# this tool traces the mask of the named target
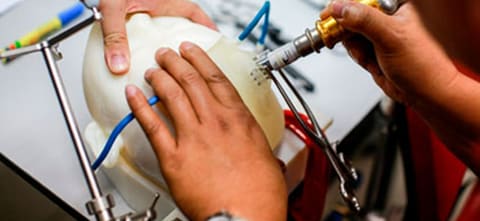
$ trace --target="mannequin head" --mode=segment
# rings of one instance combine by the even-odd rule
[[[132,84],[138,86],[148,97],[154,95],[151,89],[144,79],[144,74],[147,69],[157,66],[153,56],[159,47],[168,47],[177,51],[182,41],[190,41],[204,49],[226,75],[236,88],[245,103],[264,131],[272,148],[280,143],[284,127],[282,110],[271,89],[270,82],[262,76],[250,76],[255,64],[252,59],[255,54],[240,49],[236,41],[225,38],[221,34],[182,18],[165,17],[152,19],[147,14],[136,14],[131,17],[127,24],[127,31],[131,55],[131,66],[128,74],[120,76],[110,74],[103,58],[103,40],[99,25],[92,29],[85,54],[85,59],[83,76],[84,90],[89,110],[94,120],[93,125],[87,128],[87,141],[95,153],[100,152],[111,131],[122,118],[130,112],[124,93],[125,85]],[[138,125],[135,121],[126,128],[107,159],[105,166],[115,166],[119,155],[134,165],[145,175],[163,183],[158,166],[158,163],[147,139]],[[163,114],[161,103],[155,107],[164,121],[171,125],[167,115]]]

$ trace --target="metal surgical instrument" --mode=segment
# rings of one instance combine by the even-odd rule
[[[299,111],[285,89],[275,75],[271,72],[261,68],[253,71],[258,73],[261,72],[273,81],[287,105],[291,110],[295,117],[306,134],[314,143],[324,151],[331,165],[339,178],[340,184],[340,194],[351,210],[357,213],[360,213],[361,207],[358,199],[355,194],[354,187],[358,179],[358,174],[349,161],[346,161],[342,153],[337,152],[335,144],[330,143],[326,135],[320,126],[313,112],[306,101],[303,98],[293,84],[288,78],[282,69],[278,70],[279,73],[282,79],[287,85],[290,91],[293,92],[295,98],[303,108],[312,124],[313,128],[308,127],[309,123],[303,120]]]
[[[340,26],[334,18],[331,16],[323,20],[317,20],[313,29],[306,29],[305,33],[299,36],[292,41],[272,51],[266,50],[257,57],[257,63],[261,66],[269,70],[279,70],[301,58],[315,52],[319,53],[321,48],[325,47],[332,49],[336,43],[342,40],[345,36],[346,31]],[[406,0],[357,0],[357,2],[371,6],[379,9],[387,14],[394,14],[402,4],[406,2]]]
[[[93,170],[91,168],[90,164],[77,122],[63,83],[57,63],[63,57],[58,50],[58,44],[62,41],[88,26],[101,19],[102,17],[96,6],[98,5],[98,0],[82,0],[85,6],[92,11],[92,15],[79,23],[52,37],[35,45],[25,47],[0,53],[0,59],[8,59],[18,57],[36,52],[41,52],[45,61],[58,99],[68,127],[69,133],[71,137],[91,194],[92,200],[86,203],[88,213],[95,216],[98,221],[114,221],[154,220],[156,216],[154,207],[160,195],[156,195],[152,205],[143,212],[133,213],[128,213],[119,217],[115,217],[112,210],[115,204],[113,198],[110,194],[103,195]]]
[[[320,49],[326,46],[330,49],[344,37],[346,32],[337,22],[332,16],[326,19],[317,21],[314,29],[307,29],[304,34],[298,37],[291,42],[284,45],[279,48],[272,51],[266,50],[254,58],[258,68],[253,71],[254,75],[263,74],[272,80],[306,134],[312,139],[314,143],[324,151],[340,182],[339,186],[340,194],[352,211],[360,213],[362,209],[355,194],[354,187],[358,179],[358,174],[349,161],[345,159],[342,153],[337,152],[336,145],[330,142],[317,121],[313,112],[309,106],[284,73],[283,69],[301,57],[307,56],[313,52],[319,52]],[[359,2],[379,9],[388,14],[392,14],[397,11],[400,6],[406,0],[356,0]],[[293,101],[285,89],[272,71],[277,71],[284,82],[305,111],[309,119],[314,127],[310,128],[308,123],[302,119]]]

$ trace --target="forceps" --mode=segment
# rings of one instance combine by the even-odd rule
[[[278,70],[279,75],[286,84],[289,90],[293,93],[294,97],[300,104],[306,113],[314,128],[309,127],[307,122],[301,117],[298,109],[277,77],[272,72],[262,68],[259,68],[255,70],[262,72],[273,81],[287,105],[291,110],[296,120],[297,120],[307,136],[320,148],[324,151],[340,182],[339,187],[340,194],[351,210],[357,213],[361,213],[361,207],[355,193],[354,185],[358,180],[358,175],[355,169],[350,162],[346,160],[343,154],[337,152],[336,144],[331,144],[318,122],[313,112],[306,101],[300,94],[293,84],[286,75],[282,69]]]

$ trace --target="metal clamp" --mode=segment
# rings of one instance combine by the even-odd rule
[[[129,213],[115,219],[117,221],[150,221],[155,219],[156,217],[156,213],[154,209],[156,204],[157,203],[160,196],[158,193],[157,193],[154,198],[154,199],[152,203],[148,209],[142,212],[136,213]]]
[[[299,111],[285,89],[275,75],[268,69],[260,66],[253,72],[260,72],[268,76],[276,86],[288,106],[291,110],[295,117],[306,134],[320,148],[324,151],[340,182],[339,187],[340,195],[350,208],[353,211],[358,213],[361,211],[361,207],[355,193],[354,186],[358,179],[358,176],[356,171],[349,161],[346,161],[342,153],[337,153],[336,146],[330,143],[326,135],[320,126],[313,112],[306,101],[303,98],[283,71],[282,69],[278,70],[279,75],[286,84],[291,92],[293,92],[295,99],[301,104],[313,126],[313,128],[309,127],[307,122],[302,119]]]
[[[111,219],[112,216],[113,218],[112,210],[115,205],[113,197],[109,194],[107,194],[106,197],[97,198],[87,202],[86,207],[89,214],[90,215],[94,215],[97,219],[98,220],[106,220]]]

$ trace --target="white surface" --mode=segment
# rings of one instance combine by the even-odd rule
[[[0,0],[0,15],[4,13],[17,4],[23,0]]]
[[[20,58],[8,66],[0,66],[0,99],[1,103],[0,114],[0,151],[14,161],[79,211],[85,214],[84,203],[90,198],[69,136],[45,66],[39,53]],[[381,91],[376,87],[370,76],[345,56],[344,52],[324,50],[318,55],[312,55],[297,62],[295,66],[316,82],[316,93],[306,97],[317,112],[333,117],[335,123],[327,132],[332,141],[344,138],[374,106],[382,95]],[[1,32],[0,45],[6,45],[49,19],[59,11],[72,4],[74,0],[55,1],[51,0],[27,0],[0,18],[0,28]],[[88,30],[83,31],[62,43],[60,48],[65,57],[59,64],[75,112],[82,131],[90,119],[83,96],[81,81],[82,56],[86,41]],[[272,21],[284,30],[288,36],[293,37],[303,32],[306,27],[312,27],[319,13],[299,0],[272,0]],[[113,191],[106,180],[100,176],[104,192],[108,193]],[[123,202],[115,195],[116,200],[120,205],[116,207],[117,211],[127,211]]]

